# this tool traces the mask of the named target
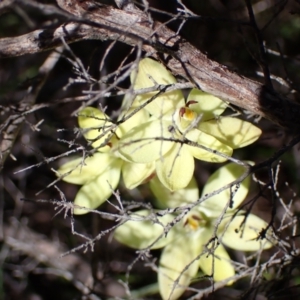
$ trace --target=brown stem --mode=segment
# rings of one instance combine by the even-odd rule
[[[251,80],[233,72],[226,67],[210,59],[200,51],[161,23],[157,22],[150,24],[148,16],[138,9],[133,7],[129,10],[122,10],[107,6],[99,6],[91,1],[65,0],[57,0],[60,7],[74,16],[69,22],[54,29],[37,30],[19,37],[0,39],[0,58],[39,52],[54,48],[61,43],[61,37],[68,43],[86,39],[115,40],[134,46],[143,41],[143,50],[155,57],[159,53],[168,53],[171,58],[166,62],[166,66],[176,75],[180,75],[193,83],[202,90],[219,97],[241,108],[264,117],[279,125],[295,133],[299,132],[300,126],[300,105],[257,82]]]

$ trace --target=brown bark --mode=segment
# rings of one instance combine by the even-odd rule
[[[285,128],[295,133],[300,129],[300,105],[257,82],[236,74],[218,63],[209,59],[201,52],[174,32],[159,22],[151,23],[146,14],[131,6],[129,10],[122,10],[107,6],[97,6],[92,1],[64,0],[57,0],[60,7],[74,16],[69,22],[54,29],[37,30],[28,34],[18,37],[0,39],[0,57],[14,56],[40,52],[53,48],[60,44],[63,37],[67,43],[87,39],[110,40],[117,40],[133,46],[142,43],[143,50],[156,57],[157,52],[169,54],[171,58],[167,61],[166,65],[175,75],[179,75],[192,82],[201,89],[250,112],[260,115]]]

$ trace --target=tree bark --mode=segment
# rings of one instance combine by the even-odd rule
[[[62,43],[62,38],[68,43],[87,39],[108,40],[116,40],[134,46],[141,43],[143,50],[155,57],[160,53],[169,54],[170,58],[165,63],[174,75],[178,75],[195,84],[195,86],[206,92],[210,93],[241,108],[266,118],[278,125],[296,134],[300,128],[300,105],[261,84],[233,72],[226,67],[210,59],[200,51],[162,23],[156,22],[152,23],[147,14],[130,5],[130,10],[122,10],[109,6],[100,6],[89,0],[57,0],[60,7],[71,15],[68,22],[54,29],[47,29],[39,30],[17,37],[0,39],[0,57],[17,56],[27,54],[32,54],[54,48]]]

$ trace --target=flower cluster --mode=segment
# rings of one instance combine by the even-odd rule
[[[65,181],[82,186],[76,196],[74,214],[83,214],[97,207],[109,198],[118,185],[122,174],[124,186],[128,189],[132,189],[150,180],[150,188],[157,199],[155,204],[159,208],[176,208],[182,206],[189,207],[185,215],[167,213],[163,215],[145,210],[141,210],[133,213],[136,217],[120,225],[113,234],[117,241],[133,248],[149,250],[163,248],[159,264],[158,279],[162,299],[178,299],[189,285],[200,269],[216,281],[226,281],[228,285],[234,281],[235,269],[224,246],[243,251],[254,251],[272,247],[268,239],[259,239],[261,231],[267,227],[266,223],[256,216],[237,209],[248,193],[250,180],[246,178],[234,191],[227,189],[217,194],[213,192],[240,177],[244,170],[242,166],[230,163],[216,171],[208,180],[203,189],[200,204],[197,183],[193,176],[195,165],[194,159],[217,163],[225,162],[232,154],[234,149],[246,146],[257,140],[261,133],[260,129],[250,123],[229,115],[222,116],[227,107],[226,103],[216,97],[193,88],[185,99],[181,90],[174,90],[165,92],[157,91],[149,92],[137,95],[129,109],[125,110],[125,96],[119,119],[113,120],[98,108],[88,107],[81,110],[78,117],[79,127],[88,143],[93,149],[88,157],[76,157],[61,166],[57,173]],[[176,79],[163,65],[149,58],[140,61],[138,69],[131,74],[131,82],[134,90],[176,84]]]
[[[222,244],[233,249],[245,251],[256,251],[260,249],[268,249],[273,245],[266,239],[260,239],[260,234],[267,226],[266,222],[256,216],[237,209],[248,193],[250,180],[247,178],[239,184],[239,188],[234,192],[229,189],[223,191],[207,199],[208,195],[239,178],[244,173],[244,167],[231,163],[219,169],[209,178],[203,189],[201,198],[207,198],[204,202],[195,207],[165,235],[165,228],[174,222],[175,215],[168,214],[161,217],[157,215],[153,219],[155,223],[149,220],[133,221],[128,221],[116,229],[114,236],[119,242],[136,249],[151,249],[164,248],[160,258],[158,274],[159,289],[163,299],[173,300],[178,299],[189,285],[191,281],[197,274],[199,267],[205,274],[213,277],[214,281],[227,281],[227,284],[232,284],[235,273],[235,269],[225,248]],[[160,197],[157,201],[163,207],[177,207],[179,203],[185,205],[198,200],[198,187],[193,179],[186,189],[174,192],[168,191],[158,180],[154,180],[151,185],[152,190]],[[149,211],[141,210],[133,214],[139,216],[149,216]]]
[[[218,98],[193,88],[185,101],[181,91],[177,90],[160,95],[144,108],[151,116],[148,122],[136,126],[126,133],[119,142],[119,152],[125,159],[137,163],[146,163],[155,162],[156,174],[164,186],[173,191],[187,187],[194,173],[194,158],[210,162],[224,162],[232,155],[233,149],[244,147],[254,142],[261,134],[260,129],[248,122],[228,116],[222,118],[221,115],[227,107],[226,103]],[[139,89],[153,86],[155,82],[161,84],[169,84],[177,82],[172,74],[156,61],[146,58],[140,62],[138,73],[131,76],[135,88]],[[151,93],[138,96],[135,101],[142,105],[155,95]]]
[[[137,124],[140,124],[148,119],[148,114],[142,110],[135,114],[117,127],[109,118],[106,114],[95,108],[91,107],[87,107],[81,111],[78,119],[79,127],[81,128],[86,139],[97,151],[93,156],[83,159],[79,157],[71,160],[60,167],[59,174],[68,174],[62,179],[70,183],[83,185],[78,192],[74,201],[74,205],[81,206],[74,209],[74,214],[83,214],[88,211],[80,208],[84,207],[88,209],[95,209],[110,197],[113,191],[119,183],[121,173],[126,188],[133,189],[145,181],[154,171],[154,163],[139,164],[130,162],[119,157],[114,150],[124,132],[129,131]],[[126,115],[120,117],[126,119]]]
[[[145,182],[155,175],[164,186],[171,191],[176,191],[187,187],[191,181],[194,171],[194,158],[210,162],[224,162],[232,154],[233,150],[253,143],[261,134],[260,129],[248,122],[229,116],[221,116],[227,106],[225,102],[213,96],[194,88],[189,94],[186,101],[181,90],[169,91],[165,93],[153,92],[137,95],[131,108],[127,112],[122,112],[118,120],[114,123],[104,112],[92,107],[85,107],[78,116],[78,122],[85,138],[94,149],[94,154],[88,158],[76,157],[61,166],[58,171],[59,176],[64,180],[70,183],[82,185],[75,198],[75,205],[89,209],[96,208],[110,197],[114,189],[118,186],[122,174],[125,188],[132,189]],[[176,83],[175,77],[161,64],[149,58],[140,61],[137,72],[131,73],[131,81],[135,90],[152,87],[157,84],[168,85]],[[74,214],[85,214],[88,210],[75,208]]]

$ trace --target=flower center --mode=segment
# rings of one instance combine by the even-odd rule
[[[188,127],[197,119],[197,113],[187,107],[181,107],[178,112],[177,125],[180,131],[183,132],[184,132],[187,128],[192,129]]]
[[[192,121],[197,117],[197,114],[193,111],[190,109],[186,107],[182,107],[179,112],[180,118],[191,122]]]
[[[199,215],[195,213],[188,214],[184,222],[184,227],[185,227],[194,231],[200,228],[200,227],[204,227],[206,224],[206,220]]]

